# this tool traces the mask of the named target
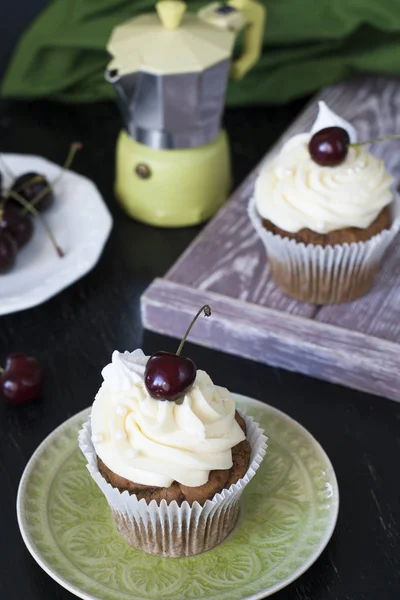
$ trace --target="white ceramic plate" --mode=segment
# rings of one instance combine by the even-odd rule
[[[32,239],[18,254],[16,263],[12,271],[0,276],[0,315],[15,312],[35,306],[47,300],[80,278],[93,268],[99,258],[112,226],[112,217],[94,183],[85,177],[68,170],[55,187],[55,203],[43,215],[49,224],[65,254],[63,258],[58,257],[45,231],[39,221],[35,218],[35,231]],[[2,160],[16,177],[24,172],[33,171],[44,174],[50,182],[56,179],[61,170],[60,166],[38,156],[10,154],[2,154]],[[4,176],[3,186],[8,187],[11,182],[4,169],[0,166]]]

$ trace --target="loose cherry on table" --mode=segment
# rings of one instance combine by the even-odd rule
[[[41,367],[36,358],[27,355],[23,353],[15,353],[9,355],[6,360],[6,364],[4,369],[2,369],[0,380],[1,390],[1,394],[9,404],[26,404],[36,399],[41,393],[43,381],[43,376]]]
[[[393,135],[364,141],[351,143],[348,132],[344,128],[337,126],[332,126],[320,130],[313,134],[309,142],[308,148],[311,157],[314,162],[321,166],[332,167],[336,166],[344,162],[347,156],[350,147],[355,147],[382,141],[399,138],[400,134]]]
[[[197,372],[196,366],[191,359],[180,355],[181,351],[190,331],[198,317],[203,312],[206,317],[211,316],[211,310],[208,305],[204,305],[198,312],[190,324],[181,342],[176,354],[160,351],[151,355],[146,365],[144,380],[146,388],[151,397],[160,400],[175,401],[182,397],[191,387],[195,380]]]

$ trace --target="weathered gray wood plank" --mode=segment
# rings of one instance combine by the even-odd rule
[[[321,308],[315,318],[320,322],[330,324],[336,324],[353,331],[362,332],[367,335],[396,342],[399,349],[399,369],[400,366],[400,239],[398,239],[389,251],[375,285],[369,294],[352,303]]]
[[[295,301],[282,294],[271,279],[265,251],[248,221],[246,209],[260,165],[258,165],[225,205],[169,271],[163,281],[154,282],[141,300],[146,327],[172,335],[180,336],[179,323],[183,313],[179,295],[176,315],[172,309],[167,320],[162,304],[166,298],[170,302],[171,289],[183,293],[189,314],[210,297],[217,301],[221,313],[207,338],[208,325],[197,341],[205,345],[299,371],[400,400],[400,381],[384,365],[389,361],[392,369],[400,372],[400,236],[390,249],[374,289],[366,296],[355,302],[337,306],[319,307]],[[323,91],[303,112],[266,156],[265,161],[276,153],[287,138],[301,131],[308,131],[315,117],[317,99],[323,99],[334,110],[352,122],[358,130],[360,140],[400,132],[400,80],[380,77],[368,77],[348,81]],[[389,170],[400,180],[400,141],[395,140],[375,145],[370,150],[384,159]],[[288,334],[287,323],[302,333]],[[335,347],[332,352],[329,348],[330,335],[334,337]],[[240,318],[235,310],[237,306],[247,318]],[[267,325],[271,333],[264,332]]]
[[[178,338],[182,336],[188,321],[201,304],[208,303],[212,306],[212,317],[201,321],[201,326],[192,329],[191,340],[202,345],[246,357],[275,366],[279,366],[358,389],[400,400],[400,356],[397,344],[354,332],[350,336],[347,330],[308,319],[220,295],[214,292],[198,290],[174,282],[156,279],[144,294],[142,305],[142,320],[145,327]]]

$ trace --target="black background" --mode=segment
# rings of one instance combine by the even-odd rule
[[[80,106],[63,106],[46,102],[0,103],[0,150],[6,152],[35,153],[62,164],[71,141],[80,140],[85,144],[73,168],[93,179],[100,189],[114,216],[114,228],[99,264],[83,279],[44,304],[36,308],[0,318],[0,364],[11,351],[23,351],[39,357],[45,372],[45,388],[42,400],[32,406],[15,408],[0,404],[0,598],[6,600],[71,599],[71,595],[55,583],[39,568],[26,550],[19,533],[15,513],[15,501],[20,476],[31,454],[46,435],[67,418],[90,404],[101,382],[100,370],[109,360],[113,349],[126,350],[142,346],[147,354],[160,349],[173,350],[177,341],[146,332],[143,337],[139,308],[140,295],[154,277],[163,275],[201,228],[166,230],[152,228],[132,221],[122,213],[113,198],[114,145],[120,122],[115,106],[109,103]],[[234,391],[258,398],[288,413],[310,430],[330,456],[338,477],[341,499],[339,519],[333,538],[320,558],[300,579],[275,595],[278,600],[396,600],[400,598],[400,508],[399,504],[400,408],[397,403],[188,344],[185,352],[218,383]],[[283,108],[270,107],[227,111],[226,121],[231,143],[236,184],[243,179],[302,107],[302,102]]]

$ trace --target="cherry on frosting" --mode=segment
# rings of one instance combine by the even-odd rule
[[[308,146],[310,155],[314,162],[321,166],[333,167],[343,163],[347,156],[350,142],[350,138],[348,133],[344,128],[336,126],[331,126],[323,129],[315,133],[311,138]]]
[[[358,147],[373,143],[400,138],[400,134],[396,134],[358,142],[351,143],[348,132],[344,128],[337,126],[332,126],[317,131],[310,139],[308,147],[310,155],[313,161],[321,166],[333,167],[343,163],[347,156],[349,147]]]
[[[195,363],[189,358],[179,355],[192,327],[199,316],[203,311],[205,316],[211,316],[211,310],[209,306],[205,304],[198,312],[190,324],[181,342],[176,354],[160,351],[151,355],[146,365],[144,379],[146,388],[151,397],[160,400],[175,401],[184,395],[192,386],[196,378],[197,370]]]
[[[161,400],[175,401],[185,394],[191,387],[196,377],[197,369],[193,361],[189,358],[166,352],[158,351],[151,356],[147,362],[145,376],[145,385],[150,395],[154,398]]]

